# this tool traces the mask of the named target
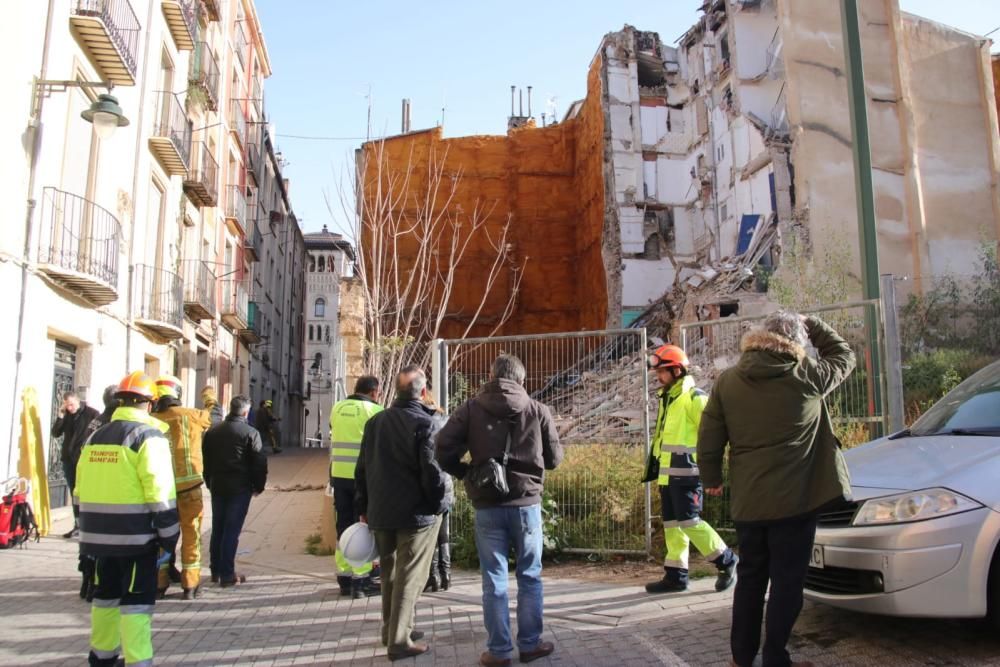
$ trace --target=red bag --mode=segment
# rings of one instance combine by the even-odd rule
[[[0,549],[22,546],[33,537],[37,543],[40,539],[37,524],[27,498],[30,488],[27,480],[9,480],[13,483],[4,486],[13,489],[4,496],[0,505]]]

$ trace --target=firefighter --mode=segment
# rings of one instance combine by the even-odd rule
[[[265,444],[269,443],[272,449],[272,453],[277,454],[283,452],[280,443],[280,436],[276,436],[273,425],[281,419],[273,415],[273,402],[270,400],[262,400],[260,404],[258,412],[254,416],[254,424]]]
[[[180,551],[181,570],[180,579],[184,600],[191,600],[198,597],[200,592],[200,580],[201,528],[203,513],[202,487],[204,482],[203,477],[202,437],[205,430],[211,426],[211,416],[209,411],[182,407],[181,401],[183,388],[179,379],[171,375],[162,375],[156,379],[157,402],[152,414],[168,425],[176,488],[177,506],[181,530]],[[160,567],[158,578],[158,589],[161,597],[166,594],[170,581],[168,566]]]
[[[355,471],[365,425],[369,419],[384,408],[377,402],[380,395],[379,380],[373,376],[362,376],[356,382],[353,394],[333,406],[330,417],[331,458],[330,474],[334,495],[334,504],[336,515],[336,530],[338,538],[350,526],[360,519],[355,507]],[[379,594],[381,588],[372,582],[372,563],[367,563],[360,567],[354,567],[346,561],[338,543],[335,555],[338,582],[341,594],[359,598]]]
[[[719,570],[714,589],[720,592],[728,589],[735,583],[738,558],[709,524],[700,518],[703,505],[703,490],[696,462],[697,435],[702,413],[708,399],[707,394],[696,387],[694,378],[689,374],[689,359],[682,349],[673,345],[662,345],[648,358],[648,367],[653,369],[661,386],[658,392],[659,404],[655,431],[650,456],[659,463],[658,483],[660,491],[666,553],[663,579],[645,585],[648,593],[678,592],[687,590],[689,577],[688,568],[689,545],[692,541],[697,549]]]
[[[155,394],[154,381],[137,370],[120,381],[115,397],[120,403],[109,423],[99,428],[83,448],[77,471],[77,485],[73,500],[79,504],[81,553],[96,558],[96,586],[91,614],[91,636],[90,665],[117,665],[122,651],[126,665],[153,664],[152,609],[156,599],[158,554],[161,549],[168,554],[174,552],[179,532],[174,475],[165,424],[149,414]]]

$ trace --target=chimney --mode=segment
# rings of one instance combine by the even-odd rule
[[[531,98],[532,86],[528,85],[530,86],[527,86],[528,96],[528,117],[532,117],[531,106]]]
[[[404,98],[402,101],[402,117],[401,132],[405,134],[411,131],[411,106],[410,99]]]

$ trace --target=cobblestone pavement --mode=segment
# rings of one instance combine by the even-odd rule
[[[158,605],[153,630],[158,665],[365,665],[388,664],[378,640],[379,599],[352,600],[339,597],[330,559],[302,554],[304,537],[316,531],[323,500],[319,490],[268,491],[253,502],[241,545],[240,568],[250,578],[245,585],[229,589],[207,587],[199,601],[184,603],[175,591]],[[727,665],[730,596],[711,593],[712,581],[697,581],[686,595],[650,597],[639,587],[546,578],[546,637],[556,643],[556,653],[536,665]],[[88,642],[89,608],[77,597],[76,543],[55,537],[21,550],[0,553],[0,665],[84,665]],[[807,604],[792,640],[793,657],[827,665],[1000,665],[1000,639],[976,622],[893,619],[867,616]],[[399,664],[436,665],[475,665],[485,643],[477,572],[461,572],[451,591],[425,595],[419,604],[417,622],[432,644],[432,652]],[[271,460],[271,485],[321,484],[325,466],[319,452],[289,450]],[[52,533],[57,534],[69,528],[65,511]]]

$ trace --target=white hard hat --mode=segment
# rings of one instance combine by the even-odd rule
[[[374,536],[366,523],[358,522],[347,528],[339,538],[339,547],[346,561],[353,567],[361,567],[375,559],[378,555]]]

